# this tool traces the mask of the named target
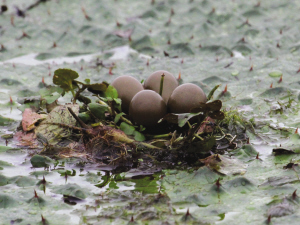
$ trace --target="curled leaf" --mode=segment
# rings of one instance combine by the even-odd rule
[[[105,82],[101,82],[103,83],[98,83],[86,85],[88,89],[88,91],[89,91],[95,94],[103,94],[106,90],[108,88],[109,84]]]

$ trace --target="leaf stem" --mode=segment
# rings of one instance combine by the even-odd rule
[[[104,105],[108,107],[109,114],[113,115],[112,108],[111,109],[110,105],[103,101],[99,99],[98,103],[102,105]],[[122,116],[119,118],[124,122],[125,122],[130,125],[133,125],[131,121]],[[118,113],[114,112],[116,116]]]
[[[160,88],[159,92],[160,96],[162,96],[163,88],[163,86],[165,74],[163,73],[161,76],[160,84]]]
[[[196,134],[193,135],[202,141],[205,140],[203,138]]]
[[[172,136],[172,133],[167,133],[169,134],[165,134],[155,135],[151,136],[151,138],[156,139],[163,138],[167,138]]]

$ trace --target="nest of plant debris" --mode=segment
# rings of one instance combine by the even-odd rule
[[[84,84],[76,80],[76,72],[67,70],[63,74],[61,70],[55,77],[54,83],[60,86],[62,95],[67,91],[71,91],[73,95],[73,104],[58,106],[55,100],[49,103],[40,97],[38,107],[29,107],[24,110],[22,124],[22,132],[27,134],[33,133],[32,140],[41,142],[43,148],[40,154],[45,154],[55,157],[81,157],[99,163],[117,166],[134,167],[145,165],[151,166],[156,164],[170,166],[181,164],[195,165],[200,163],[199,159],[207,157],[213,153],[223,153],[229,149],[237,148],[247,141],[246,130],[248,125],[237,117],[228,118],[221,109],[223,104],[220,100],[210,101],[217,86],[209,93],[207,103],[202,103],[199,107],[192,109],[190,113],[176,114],[169,113],[160,120],[158,125],[159,129],[146,129],[141,126],[134,125],[124,113],[120,112],[120,102],[113,87],[106,83],[94,84]],[[92,104],[90,99],[82,94],[87,90],[99,100]],[[37,99],[26,99],[26,104],[33,103]],[[76,101],[82,102],[82,106],[77,105]],[[45,88],[51,89],[53,85]]]

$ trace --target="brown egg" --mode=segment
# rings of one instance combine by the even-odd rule
[[[186,83],[177,87],[173,92],[169,99],[168,103],[168,107],[171,112],[174,113],[186,113],[190,112],[191,109],[199,106],[199,103],[205,103],[207,100],[206,96],[202,89],[198,86],[194,84],[190,83]]]
[[[165,75],[163,84],[163,88],[162,97],[167,104],[169,98],[173,91],[178,85],[178,81],[176,79],[172,74],[167,71],[161,70],[160,70],[151,74],[147,79],[144,84],[144,88],[147,89],[149,89],[154,91],[158,94],[160,90],[161,76],[163,74]]]
[[[130,117],[132,118],[134,122],[140,125],[147,126],[151,127],[157,125],[158,120],[162,118],[167,112],[167,108],[166,104],[161,96],[157,93],[151,90],[145,90],[138,92],[133,98],[130,104],[129,113]]]
[[[114,87],[115,87],[118,93],[118,97],[122,100],[122,111],[126,113],[128,113],[131,100],[135,95],[137,93],[140,91],[144,90],[143,86],[138,80],[131,76],[125,75],[118,77],[110,84]]]

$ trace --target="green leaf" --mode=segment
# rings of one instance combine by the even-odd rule
[[[118,187],[116,182],[115,181],[111,181],[109,184],[109,189],[119,189],[119,187]]]
[[[89,109],[92,114],[97,118],[100,120],[104,120],[105,118],[105,112],[109,111],[108,110],[108,106],[99,104],[97,103],[92,103],[88,104]]]
[[[88,91],[89,91],[95,94],[103,94],[107,89],[109,85],[108,83],[104,82],[100,83],[96,83],[87,85]]]
[[[84,112],[83,113],[79,113],[78,116],[84,123],[88,123],[91,119],[90,115],[88,113]]]
[[[5,161],[0,160],[0,166],[3,167],[3,166],[6,167],[11,167],[14,165]]]
[[[117,91],[113,86],[109,85],[106,90],[105,93],[105,97],[109,97],[113,99],[117,99],[118,97],[118,93]]]
[[[216,85],[209,93],[207,97],[207,101],[211,100],[211,98],[212,98],[214,93],[220,86],[221,85]]]
[[[7,146],[6,146],[0,146],[0,152],[6,152],[6,151],[14,148]]]
[[[13,208],[18,206],[19,205],[17,200],[15,199],[11,196],[7,194],[0,194],[0,208]]]
[[[9,125],[15,121],[13,119],[4,117],[0,115],[0,126],[5,126]]]
[[[246,173],[246,165],[245,165],[240,161],[238,159],[230,158],[218,154],[212,155],[200,161],[204,162],[207,167],[220,173],[224,175],[233,175],[240,174],[242,175]]]
[[[67,184],[65,185],[58,186],[54,188],[53,187],[53,192],[55,193],[64,195],[74,197],[80,199],[84,199],[89,195],[88,191],[80,187],[79,185],[75,184]]]
[[[74,80],[79,77],[78,73],[70,69],[58,69],[54,72],[53,81],[54,84],[59,86],[67,92],[70,91],[74,90],[73,83],[72,85],[73,80]]]
[[[121,117],[122,116],[126,114],[124,113],[120,113],[116,115],[114,121],[114,123],[118,123]]]
[[[137,131],[134,131],[134,135],[133,133],[134,137],[134,139],[137,141],[145,141],[146,140],[145,136],[141,133]]]
[[[60,174],[62,175],[60,176],[66,176],[64,175],[72,176],[76,176],[76,170],[74,169],[71,170],[73,171],[69,170],[60,170],[56,171]]]
[[[53,160],[52,161],[49,157],[38,155],[34,155],[30,160],[31,163],[33,167],[39,168],[43,167],[47,167],[48,165],[49,162],[50,164]]]
[[[127,135],[133,135],[135,132],[135,128],[131,125],[128,124],[124,122],[123,121],[120,125],[120,129]]]
[[[59,87],[55,86],[48,86],[39,90],[39,94],[41,95],[41,98],[46,100],[48,105],[52,103],[60,97],[63,91],[64,90]]]
[[[269,76],[272,77],[276,78],[281,76],[282,74],[282,72],[280,71],[273,71],[269,73]]]

